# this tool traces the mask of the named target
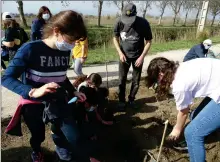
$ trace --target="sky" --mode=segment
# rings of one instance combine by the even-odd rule
[[[55,14],[63,10],[71,9],[84,14],[85,15],[97,15],[98,9],[94,6],[95,2],[97,5],[97,2],[91,1],[69,1],[69,5],[67,7],[63,6],[62,5],[60,1],[23,1],[24,5],[24,12],[27,13],[32,13],[36,14],[41,6],[45,5],[46,6],[51,10],[52,14]],[[116,5],[112,3],[109,6],[108,3],[112,1],[108,2],[104,1],[103,6],[102,15],[116,15],[116,13],[120,11],[119,10],[116,6]],[[2,12],[6,12],[18,13],[17,4],[15,1],[3,1],[1,7],[2,5]],[[153,5],[146,13],[155,16],[159,16],[160,12],[157,6]],[[173,14],[171,9],[170,8],[166,8],[164,15],[165,16],[172,16]],[[141,13],[139,6],[145,2],[139,2],[137,5],[137,10],[138,14],[142,14]],[[192,14],[193,15],[193,19],[196,13],[192,11],[189,15],[190,18]],[[180,12],[182,17],[183,15],[184,17],[185,13],[186,12],[182,11]]]
[[[40,7],[44,5],[48,7],[51,11],[54,14],[62,10],[71,9],[75,10],[84,14],[93,15],[97,15],[97,8],[94,7],[94,1],[69,1],[70,5],[66,7],[62,6],[60,1],[49,1],[23,1],[24,5],[24,12],[27,13],[37,13]],[[120,11],[119,10],[115,5],[116,4],[111,3],[111,5],[108,5],[107,2],[104,2],[103,5],[102,15],[117,15],[115,14]],[[2,12],[9,12],[18,13],[17,7],[17,3],[14,1],[6,1],[2,2]],[[153,6],[151,10],[148,11],[149,14],[157,16],[159,15],[159,11],[156,6]],[[166,16],[172,15],[172,11],[168,10],[166,10],[165,15]]]

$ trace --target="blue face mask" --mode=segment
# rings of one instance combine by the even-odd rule
[[[56,44],[57,49],[59,49],[61,51],[69,51],[73,49],[75,45],[76,44],[70,44],[66,42],[64,40],[61,42],[56,41],[55,46]]]

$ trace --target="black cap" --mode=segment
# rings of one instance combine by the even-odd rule
[[[135,21],[137,13],[136,8],[136,7],[133,3],[129,3],[125,5],[123,9],[123,12],[121,17],[121,21],[125,24],[131,24]]]

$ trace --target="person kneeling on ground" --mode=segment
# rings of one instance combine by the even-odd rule
[[[86,98],[87,99],[83,102],[78,102],[76,108],[75,110],[74,108],[74,118],[76,118],[77,124],[79,129],[81,142],[80,145],[84,148],[86,148],[86,153],[85,151],[86,156],[90,157],[91,162],[91,157],[95,158],[97,151],[98,153],[98,142],[97,144],[98,137],[100,133],[101,128],[101,124],[99,115],[97,112],[98,103],[98,99],[97,95],[98,95],[97,91],[93,88],[89,87],[84,87],[84,86],[80,88],[80,92],[85,94]]]
[[[99,116],[99,120],[105,125],[112,125],[113,123],[113,113],[108,107],[107,109],[109,91],[108,90],[108,89],[104,87],[100,87],[102,83],[102,79],[100,75],[97,73],[92,73],[86,78],[85,79],[82,83],[78,85],[77,89],[79,92],[81,88],[86,87],[90,87],[96,90],[97,92],[98,103],[97,112]]]
[[[192,103],[194,98],[203,97],[207,96],[212,100],[205,104],[203,104],[205,108],[199,108],[200,106],[191,113],[191,121],[186,127],[184,132],[190,158],[190,162],[205,162],[206,157],[205,155],[204,138],[210,134],[214,131],[220,128],[220,75],[219,71],[220,67],[220,60],[216,59],[208,58],[200,58],[185,62],[179,64],[162,57],[158,57],[151,61],[147,70],[147,78],[148,86],[152,86],[156,81],[158,84],[158,96],[165,95],[168,93],[170,87],[172,88],[172,92],[174,96],[178,112],[176,124],[173,129],[169,136],[170,139],[175,141],[179,138],[184,128],[187,117]]]

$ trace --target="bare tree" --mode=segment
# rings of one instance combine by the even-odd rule
[[[122,0],[120,1],[113,1],[113,2],[121,12],[122,14],[123,9],[125,4],[131,2],[130,0],[124,1],[126,0]]]
[[[202,8],[203,2],[204,1],[194,1],[194,5],[193,6],[195,7],[193,7],[196,11],[196,15],[194,25],[197,26],[197,25],[199,14]]]
[[[211,22],[211,26],[213,26],[215,21],[216,16],[219,14],[220,14],[220,1],[218,0],[211,0],[209,4],[209,6],[210,12],[213,17]]]
[[[98,27],[100,27],[101,17],[102,12],[103,0],[99,0],[98,3],[99,3],[98,6],[98,22],[97,23]]]
[[[184,24],[182,25],[186,26],[187,19],[188,17],[188,13],[193,9],[194,5],[194,1],[191,1],[185,0],[183,4],[183,9],[185,10],[186,14],[185,15]]]
[[[146,15],[147,9],[151,8],[152,1],[150,0],[144,0],[146,1],[142,1],[141,4],[141,9],[140,9],[142,13],[142,17],[145,18],[146,18]]]
[[[95,7],[99,8],[98,9],[98,13],[97,26],[100,27],[101,25],[101,18],[102,12],[103,0],[99,0],[97,1],[93,1],[94,8]]]
[[[28,27],[24,14],[23,5],[23,1],[19,0],[16,0],[16,2],[18,5],[18,9],[20,17],[20,19],[23,25],[23,27],[27,28]]]
[[[166,8],[168,4],[169,0],[164,0],[162,1],[158,1],[158,4],[156,5],[160,10],[160,15],[158,23],[158,25],[161,25],[162,18]]]
[[[173,9],[174,14],[173,23],[173,27],[175,25],[177,16],[179,13],[184,1],[182,0],[173,0],[169,2],[169,6],[170,4],[172,11]]]
[[[70,3],[71,2],[62,0],[61,3],[63,7],[66,7],[70,5]]]

